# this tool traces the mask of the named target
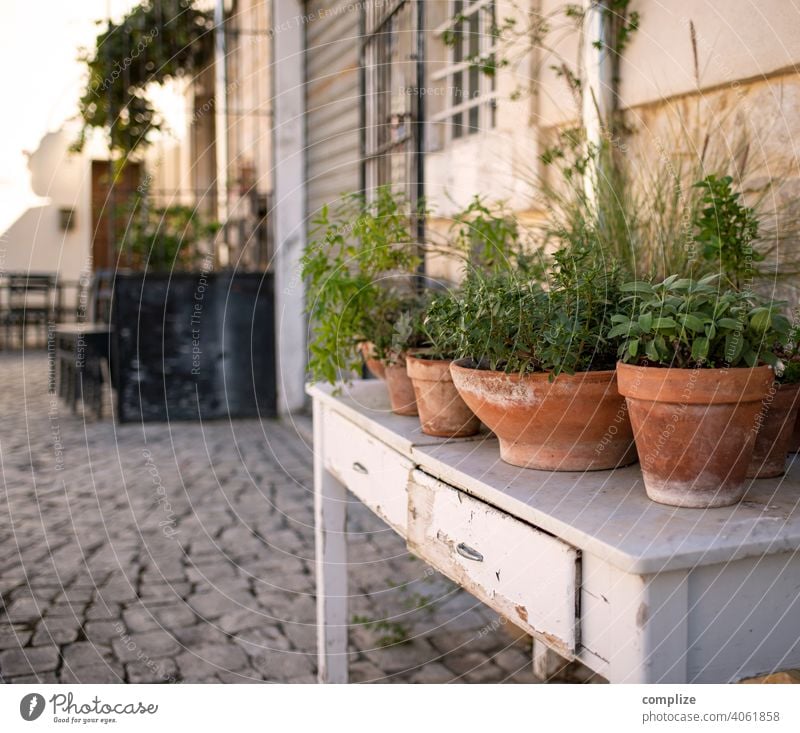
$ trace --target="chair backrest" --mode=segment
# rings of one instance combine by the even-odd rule
[[[8,306],[10,310],[19,310],[34,311],[50,310],[53,306],[52,297],[55,287],[55,276],[45,274],[16,274],[10,273],[7,278]]]

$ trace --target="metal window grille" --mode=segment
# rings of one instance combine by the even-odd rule
[[[494,77],[483,72],[481,65],[493,63],[496,20],[496,3],[492,0],[450,0],[450,19],[435,32],[441,38],[448,32],[453,41],[449,48],[449,59],[445,67],[433,74],[431,80],[446,87],[447,108],[431,118],[433,122],[447,122],[448,139],[458,139],[494,127],[496,112],[496,93]]]
[[[405,194],[410,204],[416,235],[421,242],[424,238],[425,221],[420,208],[424,193],[424,64],[425,60],[424,5],[423,0],[368,0],[362,5],[360,62],[361,70],[361,173],[362,189],[367,197],[379,186],[390,185],[397,191]]]

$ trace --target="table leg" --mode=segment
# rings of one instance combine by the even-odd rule
[[[614,641],[609,667],[609,683],[668,683],[675,684],[687,682],[688,630],[688,573],[684,571],[671,571],[652,576],[639,576],[615,571],[616,576],[611,587],[613,620],[609,630]]]
[[[545,644],[534,637],[532,641],[533,655],[533,672],[535,676],[543,682],[554,681],[559,681],[561,676],[569,664],[569,661],[551,649]]]
[[[347,558],[346,535],[346,511],[347,491],[324,467],[323,462],[324,449],[322,425],[324,407],[314,402],[314,468],[317,616],[318,676],[321,683],[346,683],[348,679]]]

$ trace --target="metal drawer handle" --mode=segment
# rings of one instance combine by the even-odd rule
[[[477,562],[483,562],[484,558],[482,554],[462,542],[456,546],[456,551],[463,557],[469,560]]]
[[[358,462],[354,462],[352,467],[354,471],[355,471],[362,474],[368,474],[368,472],[367,468],[360,463]]]

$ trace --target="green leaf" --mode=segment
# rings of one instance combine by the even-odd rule
[[[634,338],[636,339],[631,339],[628,343],[628,352],[631,357],[636,357],[638,353],[639,344],[640,342],[638,338]]]
[[[756,308],[752,313],[750,320],[750,326],[756,333],[765,333],[769,327],[771,322],[771,314],[769,308]]]
[[[775,369],[781,364],[780,360],[775,354],[770,351],[766,351],[761,354],[761,359],[767,364],[771,366]]]
[[[725,317],[720,319],[716,322],[718,327],[732,330],[736,331],[741,329],[742,324],[734,319]]]
[[[646,355],[649,360],[653,362],[657,362],[660,361],[660,356],[657,349],[656,345],[654,341],[648,341],[645,348]]]
[[[672,318],[655,318],[653,321],[653,330],[672,329],[677,329],[678,325],[676,321]]]
[[[707,359],[709,351],[709,339],[702,337],[694,340],[692,347],[692,359],[699,362],[705,361]]]
[[[740,333],[731,333],[725,336],[725,359],[727,363],[734,365],[738,362],[741,356],[744,345],[744,336]]]
[[[613,338],[629,334],[634,324],[629,321],[625,322],[627,323],[622,323],[615,326],[607,333],[607,338]]]
[[[696,332],[704,332],[704,322],[699,318],[690,314],[684,314],[681,319],[683,326],[687,329]]]
[[[620,286],[620,291],[626,293],[649,294],[655,294],[651,284],[645,281],[635,281],[633,282],[626,283]]]
[[[640,315],[638,319],[638,323],[643,333],[649,332],[652,328],[653,318],[651,313],[647,312]]]

